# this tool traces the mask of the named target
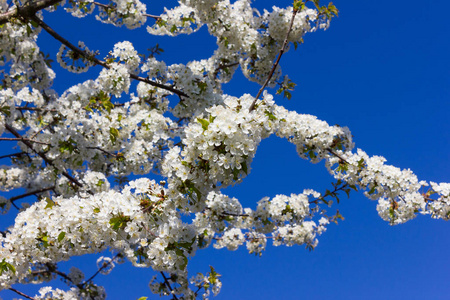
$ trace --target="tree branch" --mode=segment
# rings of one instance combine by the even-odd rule
[[[45,145],[50,145],[49,143],[41,142],[26,138],[0,138],[0,141],[27,141],[33,143]]]
[[[63,0],[39,0],[35,1],[27,1],[26,4],[21,7],[15,7],[11,10],[4,13],[0,15],[0,26],[8,22],[13,18],[21,17],[25,19],[29,19],[30,17],[35,15],[35,13],[41,10],[56,4]]]
[[[49,26],[39,18],[36,16],[31,16],[30,19],[35,22],[40,26],[48,33],[57,40],[66,46],[71,50],[90,61],[107,69],[112,68],[105,62],[100,60],[94,56],[89,54],[81,49],[77,47],[61,36],[57,33]],[[187,97],[188,99],[188,95],[181,91],[169,86],[167,86],[134,74],[129,74],[129,77],[136,80],[147,83],[153,86],[158,87],[162,89],[167,90],[180,96]]]
[[[347,164],[348,164],[350,163],[341,156],[335,152],[330,148],[327,148],[326,150],[333,155],[338,158],[342,161],[346,163]]]
[[[8,124],[5,123],[5,128],[24,143],[24,144],[39,156],[48,164],[54,167],[56,170],[61,171],[61,174],[75,184],[80,187],[84,186],[77,180],[70,175],[64,170],[59,170],[53,163],[53,162],[46,157],[45,154],[39,152],[34,149],[32,144],[25,138],[24,138],[12,127]]]
[[[16,196],[10,198],[9,200],[12,202],[13,202],[19,199],[25,198],[25,197],[33,195],[44,192],[51,190],[52,190],[56,187],[54,186],[50,186],[52,187],[43,188],[29,192]]]
[[[165,272],[160,271],[162,272],[160,272],[164,279],[164,283],[168,288],[172,293],[173,291],[173,290],[167,278],[164,273]],[[177,300],[178,300],[177,296],[174,294],[172,294],[173,298]]]
[[[273,65],[268,77],[256,96],[249,109],[249,113],[250,112],[255,109],[255,105],[258,99],[264,90],[267,86],[275,71],[283,54],[284,53],[288,42],[288,38],[293,26],[294,20],[298,10],[294,8],[288,31],[285,38],[283,42],[283,44],[279,52],[277,59]]]
[[[23,297],[28,298],[26,299],[36,300],[36,299],[21,292],[13,288],[10,288],[8,289],[18,294]]]
[[[17,152],[19,153],[14,153],[6,155],[0,156],[0,159],[7,158],[14,156],[17,156],[18,157],[26,153],[27,152]]]
[[[94,4],[100,7],[107,9],[111,9],[116,10],[116,8],[108,5],[97,2],[93,1],[95,2],[91,2]],[[159,20],[160,18],[160,16],[159,16],[148,14],[144,13],[146,14],[141,14],[147,17],[154,18],[152,19]]]
[[[121,254],[119,253],[115,255],[109,262],[102,265],[89,279],[85,280],[82,284],[78,285],[80,288],[84,287],[87,283],[92,281],[101,271],[102,270],[107,267],[116,260],[116,258]]]
[[[108,155],[113,157],[117,157],[117,155],[113,153],[107,151],[99,147],[86,147],[87,149],[91,149],[98,150]]]
[[[18,106],[20,107],[15,107],[15,109],[19,110],[36,111],[54,112],[58,112],[58,110],[54,109],[46,109],[35,107],[30,107],[22,106]]]

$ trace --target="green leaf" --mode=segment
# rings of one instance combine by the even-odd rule
[[[299,0],[295,0],[294,2],[293,9],[296,11],[303,10],[305,6],[306,5],[302,2],[304,1]]]
[[[241,162],[242,170],[246,173],[244,174],[248,175],[248,167],[246,163],[246,162],[245,160],[242,164]]]
[[[71,154],[75,151],[77,146],[75,141],[70,138],[66,141],[60,141],[58,142],[59,146],[60,153],[65,153],[63,152],[67,151]]]
[[[118,129],[111,127],[110,130],[110,139],[113,145],[117,140],[118,135],[119,137],[119,133]]]
[[[100,211],[100,209],[98,208],[94,208],[93,212],[95,213],[99,213]]]
[[[331,1],[328,5],[328,11],[335,15],[336,16],[338,16],[339,11],[336,7]]]
[[[0,276],[1,274],[2,276],[3,272],[13,271],[11,272],[16,273],[15,267],[14,266],[10,264],[5,261],[5,259],[4,257],[1,263],[0,261]]]
[[[45,200],[47,202],[47,206],[46,204],[45,209],[49,209],[50,208],[51,210],[56,203],[52,200],[51,199],[46,197]]]
[[[210,269],[209,282],[211,282],[211,284],[215,284],[217,280],[219,274],[216,271],[215,273],[215,269],[211,266],[210,265]]]
[[[137,299],[138,300],[146,300],[149,298],[144,296]]]
[[[350,196],[350,188],[346,189],[344,189],[344,190],[347,195],[349,199]]]
[[[117,214],[119,215],[115,215],[110,219],[109,223],[112,227],[113,230],[124,229],[127,225],[128,222],[131,221],[131,218],[122,214]]]
[[[278,119],[272,114],[272,113],[267,110],[265,110],[265,115],[268,116],[269,120],[274,121]]]
[[[377,185],[374,185],[368,193],[370,195],[374,194],[376,190]]]
[[[10,110],[10,106],[4,106],[0,108],[0,112],[4,114],[9,117],[11,114]]]
[[[358,191],[357,187],[354,185],[349,185],[349,187],[356,191]]]
[[[196,82],[197,86],[201,89],[200,90],[201,93],[206,91],[207,85],[207,83],[202,81],[198,81]]]
[[[206,131],[207,130],[210,123],[210,122],[204,119],[197,118],[197,121],[201,124],[204,131]]]
[[[233,180],[236,180],[234,181],[238,180],[239,176],[240,170],[236,168],[235,167],[232,171],[233,176]]]
[[[58,236],[58,242],[61,242],[64,238],[66,234],[65,232],[61,232]]]
[[[39,24],[32,20],[31,19],[30,23],[33,27],[38,28],[39,26]]]
[[[291,94],[289,91],[285,90],[284,93],[284,97],[288,99],[289,100],[291,100],[292,95]]]

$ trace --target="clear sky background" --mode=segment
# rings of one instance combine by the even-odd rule
[[[349,126],[357,146],[371,155],[382,155],[394,166],[412,169],[421,181],[450,182],[450,41],[450,27],[448,20],[450,0],[402,0],[394,1],[334,0],[340,13],[328,30],[307,34],[303,45],[282,57],[281,64],[283,70],[298,85],[290,101],[277,96],[276,103],[297,112],[315,115],[333,125]],[[206,272],[212,264],[222,276],[223,287],[218,299],[448,299],[450,294],[450,223],[421,216],[405,224],[393,227],[379,217],[376,211],[376,203],[355,192],[347,199],[344,195],[338,209],[346,219],[338,225],[331,224],[319,240],[319,246],[311,252],[302,247],[268,247],[261,258],[248,254],[244,248],[234,251],[210,249],[199,251],[189,264],[190,272]],[[292,144],[277,138],[269,138],[261,143],[252,166],[252,171],[242,184],[222,192],[239,198],[245,207],[253,207],[262,197],[301,192],[306,187],[322,192],[331,187],[333,180],[322,164],[314,165],[299,159]],[[158,58],[168,63],[185,63],[193,59],[209,58],[215,48],[215,40],[207,35],[206,26],[196,34],[174,38],[149,36],[143,28],[133,31],[93,22],[92,18],[78,20],[61,11],[56,15],[46,15],[45,21],[63,36],[74,43],[82,39],[90,49],[99,49],[103,57],[119,41],[130,40],[141,53],[158,43],[165,52]],[[110,299],[136,299],[141,296],[159,299],[150,293],[147,285],[154,272],[148,269],[135,269],[126,264],[118,266],[109,276],[98,276],[97,283],[105,285]],[[95,67],[86,74],[74,75],[58,68],[55,87],[59,92],[88,78],[95,78],[101,67]],[[237,72],[233,81],[224,88],[227,93],[238,97],[247,92],[255,96],[259,87]],[[96,271],[93,266],[98,255],[71,260],[89,275]],[[54,61],[59,44],[43,33],[38,40],[43,50],[52,53]],[[254,0],[253,5],[259,9],[291,5],[291,0]],[[149,14],[160,14],[163,6],[172,7],[176,1],[146,1]],[[15,286],[33,296],[39,288]],[[8,216],[0,219],[2,229],[12,222]],[[11,299],[16,295],[4,290],[0,297]],[[1,149],[3,154],[10,145],[2,142]]]

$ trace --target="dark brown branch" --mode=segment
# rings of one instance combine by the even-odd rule
[[[213,78],[215,78],[218,74],[220,70],[225,69],[231,67],[235,67],[233,66],[239,65],[239,62],[235,62],[237,63],[232,63],[224,65],[219,65],[215,70],[213,74]]]
[[[348,164],[350,163],[341,156],[335,152],[330,148],[325,149],[330,153],[338,158],[342,161],[346,163],[347,164]]]
[[[21,137],[23,138],[0,138],[0,141],[20,141],[24,142],[25,141],[38,144],[46,145],[50,146],[51,144],[43,142],[37,141],[31,139],[25,138]]]
[[[20,107],[14,107],[18,110],[36,111],[55,112],[58,112],[58,110],[54,109],[47,109],[35,107],[28,107],[22,106]]]
[[[325,197],[329,196],[334,197],[336,198],[338,203],[339,203],[339,201],[337,197],[339,191],[342,191],[351,186],[347,183],[345,183],[341,186],[339,188],[337,183],[335,186],[332,182],[333,187],[334,185],[334,190],[314,200],[309,201],[310,204],[314,203],[317,204],[319,200],[324,202],[326,203]]]
[[[117,157],[117,155],[113,153],[107,151],[99,147],[86,147],[87,149],[91,149],[98,150],[108,155],[113,157]]]
[[[63,272],[59,271],[56,266],[56,264],[46,263],[45,266],[49,269],[43,272],[48,272],[56,274],[60,276],[67,281],[75,285],[79,288],[82,289],[84,285],[80,284],[75,284],[69,276]]]
[[[16,7],[11,10],[4,13],[0,15],[0,25],[4,24],[8,22],[13,18],[17,18],[20,17],[24,19],[29,19],[30,17],[35,15],[35,13],[45,8],[49,7],[58,3],[63,0],[36,0],[34,1],[27,1],[26,4],[21,7]]]
[[[0,156],[0,159],[7,158],[14,156],[17,156],[18,157],[26,153],[24,152],[17,152],[19,153],[14,153],[6,155]]]
[[[288,31],[285,38],[283,42],[283,44],[280,50],[277,58],[274,64],[273,65],[268,77],[256,96],[249,109],[249,113],[250,112],[255,109],[255,105],[258,99],[264,90],[267,86],[273,75],[278,65],[282,55],[283,55],[286,49],[286,47],[288,43],[288,38],[293,26],[294,20],[298,10],[294,8]]]
[[[8,289],[18,294],[23,297],[28,298],[26,299],[36,300],[36,299],[21,292],[13,288],[10,288]]]
[[[240,214],[227,212],[223,212],[218,215],[221,217],[225,216],[242,217],[247,217],[250,215],[246,214]],[[209,207],[204,208],[207,210],[213,210]]]
[[[32,191],[16,196],[10,198],[9,200],[12,202],[16,201],[16,200],[20,199],[33,195],[40,193],[46,192],[47,191],[52,190],[56,187],[54,186],[50,186],[52,187],[43,188],[36,190]]]
[[[103,8],[108,9],[116,10],[117,9],[109,5],[104,4],[97,2],[93,1],[95,2],[91,2],[94,4],[98,6]],[[156,20],[159,20],[160,18],[160,16],[159,16],[148,14],[144,13],[146,14],[143,14],[144,16],[152,18]]]
[[[83,287],[88,283],[92,281],[101,271],[102,270],[107,267],[116,260],[116,258],[121,254],[119,253],[115,255],[109,262],[102,265],[90,278],[84,281],[81,285]]]
[[[49,26],[44,22],[36,16],[33,16],[29,19],[35,22],[40,26],[47,32],[57,40],[69,48],[69,49],[85,58],[90,61],[107,69],[112,68],[105,62],[100,60],[94,56],[87,53],[87,52],[80,49],[61,36],[57,33]],[[147,83],[153,86],[170,91],[180,96],[188,97],[188,95],[181,91],[169,86],[167,86],[134,74],[129,74],[130,78],[143,82]]]
[[[160,272],[164,279],[164,282],[165,284],[172,293],[173,291],[173,290],[167,278],[164,273],[165,272],[160,271],[162,272]],[[178,299],[175,294],[172,294],[174,299],[178,300]]]
[[[30,149],[43,159],[47,164],[53,166],[56,170],[60,171],[63,176],[64,176],[79,187],[83,187],[83,185],[64,170],[60,170],[55,166],[54,166],[53,162],[46,157],[43,153],[39,152],[34,149],[32,144],[24,138],[12,127],[8,124],[5,123],[5,128],[11,133],[19,139]]]

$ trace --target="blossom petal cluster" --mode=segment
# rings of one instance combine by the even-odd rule
[[[0,196],[0,214],[17,212],[14,224],[0,233],[0,289],[7,289],[17,283],[41,283],[62,276],[69,289],[42,287],[35,299],[106,299],[106,290],[85,276],[81,270],[74,268],[67,274],[58,271],[58,263],[79,255],[100,254],[97,263],[98,273],[106,275],[114,271],[115,265],[127,260],[137,267],[147,267],[162,275],[162,280],[152,279],[149,285],[152,293],[186,299],[206,298],[219,292],[222,285],[219,274],[211,267],[209,272],[193,276],[188,271],[189,260],[200,250],[209,247],[232,250],[245,246],[249,253],[261,255],[270,243],[274,246],[302,245],[313,250],[328,225],[343,218],[338,211],[334,214],[333,198],[339,200],[338,193],[362,190],[369,199],[378,201],[377,210],[381,218],[394,225],[406,222],[421,214],[444,220],[450,219],[450,184],[420,181],[413,172],[388,165],[383,157],[370,155],[355,147],[350,130],[346,127],[332,126],[314,116],[291,111],[275,103],[275,98],[263,88],[274,87],[283,77],[285,86],[290,80],[273,61],[292,46],[302,44],[304,34],[329,27],[330,11],[312,6],[274,7],[261,13],[247,0],[180,0],[176,7],[168,8],[159,16],[148,15],[146,5],[137,0],[112,0],[105,4],[89,0],[59,2],[48,11],[55,13],[63,9],[78,19],[94,13],[100,22],[133,29],[141,26],[151,17],[155,22],[147,27],[148,34],[174,36],[194,33],[204,25],[216,40],[217,48],[211,57],[183,63],[166,63],[156,57],[158,47],[149,55],[140,54],[130,41],[118,41],[101,61],[98,51],[92,51],[81,41],[76,46],[60,38],[61,46],[56,58],[61,66],[74,73],[98,71],[93,79],[83,81],[59,93],[53,89],[54,72],[48,59],[38,46],[37,39],[42,27],[27,19],[14,18],[0,27],[0,66],[4,67],[0,97],[0,134],[5,140],[17,142],[15,152],[6,156],[10,161],[0,169],[0,192],[25,191],[22,195],[12,197]],[[250,174],[253,160],[261,141],[272,136],[282,137],[294,145],[299,157],[315,164],[323,162],[335,181],[331,190],[319,191],[308,189],[293,194],[264,197],[251,207],[244,207],[239,199],[225,195],[226,188],[240,183]],[[222,90],[239,68],[249,81],[264,85],[257,97],[251,94],[229,95]],[[19,205],[17,200],[35,195],[31,203]],[[7,13],[16,8],[2,5],[0,11]],[[36,15],[43,22],[42,12]]]

